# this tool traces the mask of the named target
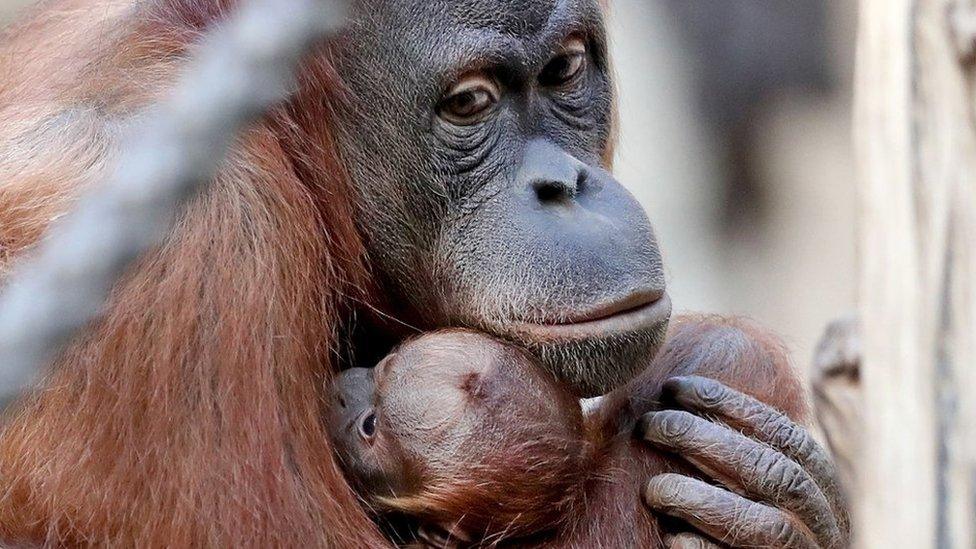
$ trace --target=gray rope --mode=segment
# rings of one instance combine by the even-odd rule
[[[158,245],[168,235],[180,207],[208,184],[238,131],[287,96],[294,84],[295,66],[312,45],[337,29],[343,20],[343,6],[337,0],[256,0],[241,7],[235,15],[209,35],[170,98],[141,117],[135,135],[121,155],[120,163],[106,183],[80,199],[78,207],[53,227],[35,255],[14,272],[0,297],[0,407],[28,391],[63,346],[101,314],[111,289],[128,266],[143,253]]]

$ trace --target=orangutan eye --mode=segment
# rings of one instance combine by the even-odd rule
[[[499,86],[492,80],[483,74],[478,74],[465,77],[455,84],[438,106],[438,113],[440,117],[456,125],[471,125],[481,121],[490,113],[499,100],[500,92]]]
[[[360,432],[363,438],[370,439],[375,436],[377,424],[377,417],[375,412],[370,412],[364,416],[360,423]]]
[[[573,37],[563,44],[559,54],[550,61],[539,75],[539,81],[542,86],[549,87],[558,87],[566,85],[572,82],[583,73],[587,63],[587,50],[586,45],[582,38]]]

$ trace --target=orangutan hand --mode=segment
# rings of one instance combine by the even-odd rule
[[[645,502],[656,512],[682,520],[697,532],[672,537],[671,547],[716,547],[715,543],[734,548],[771,547],[789,549],[838,549],[850,546],[850,530],[848,513],[837,482],[837,474],[831,459],[806,430],[775,409],[713,380],[700,377],[680,377],[667,382],[664,393],[681,409],[652,412],[641,418],[638,434],[657,447],[679,455],[725,488],[683,475],[663,474],[650,479],[644,493]]]

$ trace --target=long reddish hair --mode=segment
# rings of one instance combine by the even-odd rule
[[[386,544],[362,510],[337,467],[321,421],[323,385],[336,369],[335,355],[343,345],[341,329],[351,298],[367,300],[369,277],[363,245],[354,224],[356,203],[330,134],[331,109],[340,85],[322,55],[305,66],[298,95],[243,135],[209,190],[187,209],[164,248],[142,259],[117,287],[104,319],[66,350],[39,391],[9,413],[0,436],[0,540],[11,543],[207,546],[381,546]],[[0,58],[0,277],[42,236],[49,223],[69,209],[81,190],[98,182],[113,164],[123,121],[166,91],[200,34],[234,5],[232,0],[50,0],[4,38]]]

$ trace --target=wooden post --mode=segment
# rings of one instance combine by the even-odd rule
[[[861,0],[856,88],[856,137],[861,178],[862,236],[861,314],[865,326],[863,375],[865,434],[859,474],[861,490],[858,535],[862,547],[976,548],[976,86],[976,49],[976,2],[972,0]]]

